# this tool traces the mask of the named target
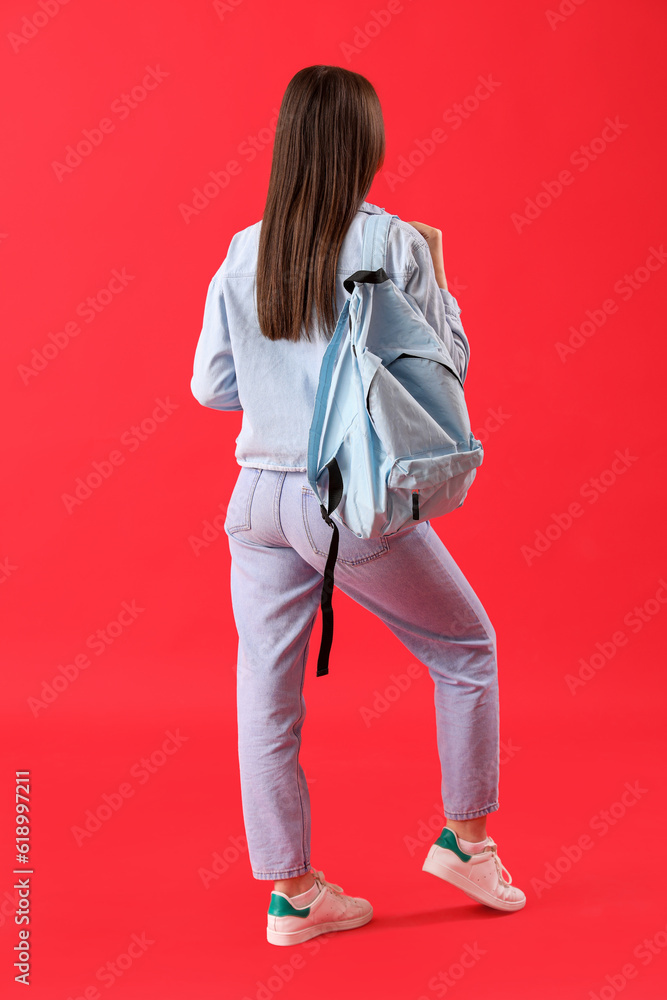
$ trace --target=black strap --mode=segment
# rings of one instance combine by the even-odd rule
[[[334,570],[337,559],[339,539],[339,528],[330,516],[339,504],[343,495],[343,487],[342,476],[337,462],[334,457],[327,465],[329,472],[328,509],[321,503],[320,508],[324,520],[333,529],[333,533],[324,572],[321,600],[322,620],[322,634],[316,676],[328,675],[328,665],[333,636],[333,618],[332,597],[334,586]],[[388,276],[383,267],[375,270],[361,269],[344,280],[344,288],[352,295],[355,282],[377,284],[388,280]],[[349,322],[351,327],[351,316]]]
[[[320,507],[322,517],[333,530],[333,534],[325,567],[321,598],[322,622],[322,634],[316,675],[321,676],[328,673],[328,665],[333,636],[333,618],[332,597],[334,585],[334,568],[337,560],[339,537],[339,528],[330,516],[339,504],[343,494],[343,484],[339,466],[334,457],[326,466],[329,471],[328,510],[322,503]]]
[[[354,292],[354,282],[377,284],[382,283],[389,278],[383,267],[375,270],[359,270],[344,280],[343,284],[346,290],[351,294]]]

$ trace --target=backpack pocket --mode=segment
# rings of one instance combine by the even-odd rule
[[[387,478],[387,521],[383,530],[387,533],[397,532],[408,520],[414,520],[414,512],[418,513],[418,520],[425,520],[446,514],[461,506],[476,475],[476,470],[483,460],[483,451],[480,445],[479,449],[449,453],[438,456],[432,454],[421,458],[409,457],[394,459]]]
[[[445,363],[414,355],[402,354],[386,366],[380,365],[371,379],[366,396],[366,407],[372,424],[386,454],[392,459],[407,455],[454,452],[469,441],[470,429],[469,420],[460,379]]]

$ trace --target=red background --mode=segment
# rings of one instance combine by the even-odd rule
[[[664,490],[664,269],[640,270],[667,237],[664,186],[665,8],[655,0],[564,2],[558,21],[538,2],[446,4],[431,0],[386,4],[230,3],[74,2],[7,0],[1,18],[5,185],[1,220],[4,287],[1,597],[4,605],[0,851],[0,972],[3,996],[24,995],[14,977],[14,771],[31,770],[31,997],[52,1000],[110,994],[115,998],[431,998],[445,995],[435,979],[475,945],[481,956],[456,984],[456,998],[665,998],[667,943],[662,855],[665,597]],[[390,211],[443,229],[446,273],[472,347],[466,393],[474,431],[484,435],[485,460],[463,509],[433,523],[484,603],[497,630],[501,696],[501,808],[488,822],[503,859],[529,900],[514,916],[491,911],[420,870],[441,822],[432,687],[426,671],[392,704],[378,700],[412,658],[384,625],[337,591],[335,657],[331,677],[315,679],[319,618],[311,645],[303,758],[313,805],[313,863],[348,892],[372,899],[376,918],[365,928],[287,950],[266,944],[265,925],[270,884],[252,880],[244,840],[236,752],[235,683],[236,636],[229,598],[229,553],[221,522],[238,470],[233,453],[242,415],[204,409],[190,396],[189,383],[206,291],[234,233],[262,218],[276,111],[291,75],[312,63],[340,64],[369,76],[384,107],[388,156],[367,198]],[[181,207],[232,159],[240,170],[187,222]],[[123,458],[69,513],[63,498],[114,451]],[[53,167],[106,117],[113,127],[60,178]],[[138,608],[98,656],[86,640],[118,619],[124,601]],[[117,976],[96,972],[126,952],[134,933],[152,942]],[[79,846],[75,834],[106,795],[118,806]],[[167,75],[123,113],[116,102],[141,84],[149,66]],[[87,651],[90,663],[55,693],[51,682]],[[591,327],[564,361],[556,349],[591,317]],[[613,140],[576,153],[602,135],[607,117],[623,126]],[[420,158],[415,152],[436,127],[448,137]],[[588,679],[571,691],[567,683],[597,651]],[[159,754],[168,730],[185,738],[176,753]],[[88,323],[76,308],[90,296],[102,307]],[[115,295],[105,294],[114,269],[131,277]],[[622,472],[609,472],[617,449],[634,457]],[[150,423],[157,399],[172,402],[168,418]],[[483,101],[470,97],[490,74],[495,88]],[[530,222],[513,221],[547,188]],[[201,873],[227,858],[207,888]],[[526,554],[551,524],[542,553]],[[571,181],[558,194],[557,177],[569,168]],[[153,754],[152,774],[136,768]],[[412,159],[411,175],[391,180]],[[561,516],[578,501],[580,517]]]

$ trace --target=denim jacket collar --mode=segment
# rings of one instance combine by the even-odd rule
[[[367,201],[363,201],[360,206],[359,210],[365,212],[369,214],[383,214],[384,209],[373,204]]]

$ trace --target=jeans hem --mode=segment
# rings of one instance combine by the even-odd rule
[[[308,865],[302,865],[297,868],[272,872],[257,872],[252,870],[253,878],[261,880],[280,880],[307,874],[312,866]]]
[[[446,809],[444,810],[446,818],[461,821],[482,816],[499,809],[499,803],[497,799],[491,804],[476,810],[472,810],[465,812],[450,812]]]

